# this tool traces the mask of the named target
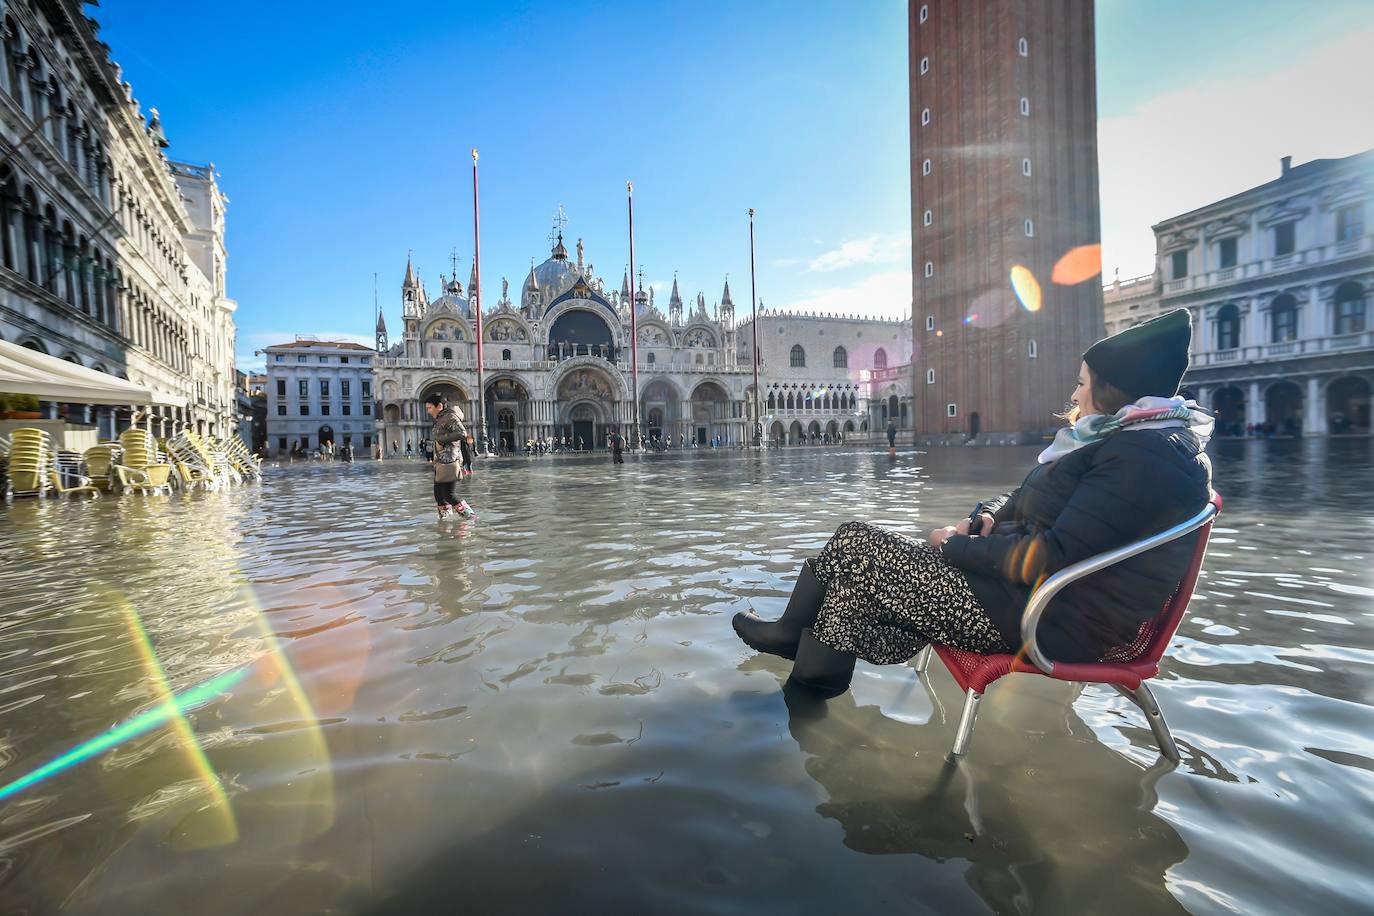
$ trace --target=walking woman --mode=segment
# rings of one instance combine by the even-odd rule
[[[459,476],[460,462],[457,445],[467,435],[461,413],[456,406],[449,405],[442,394],[432,393],[425,400],[425,410],[434,421],[432,435],[435,447],[434,460],[434,494],[439,519],[443,520],[455,514],[471,519],[476,514],[466,501],[457,497],[453,487]]]
[[[732,621],[738,636],[753,649],[795,660],[789,682],[825,698],[847,691],[857,657],[878,665],[906,662],[931,641],[987,655],[1021,650],[1021,614],[1035,585],[1066,566],[1169,528],[1197,513],[1210,497],[1211,467],[1203,449],[1212,432],[1213,418],[1177,393],[1189,360],[1191,327],[1188,310],[1180,309],[1095,343],[1084,355],[1063,427],[1016,491],[977,505],[968,519],[934,530],[925,544],[859,521],[844,522],[816,558],[806,560],[782,618],[771,623],[741,612]],[[1066,587],[1051,603],[1036,635],[1043,652],[1057,662],[1092,662],[1135,638],[1142,623],[1159,611],[1184,576],[1199,536],[1194,533],[1112,566]]]

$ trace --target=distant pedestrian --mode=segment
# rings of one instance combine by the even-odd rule
[[[624,464],[623,452],[626,442],[625,438],[618,432],[613,432],[609,438],[609,444],[612,452],[613,464]]]
[[[407,438],[405,446],[405,455],[407,459],[411,458],[413,453],[412,442]]]
[[[890,419],[886,432],[889,445],[890,454],[895,452],[895,443],[897,432],[897,428],[894,421]]]

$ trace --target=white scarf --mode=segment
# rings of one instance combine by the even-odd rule
[[[1038,457],[1039,464],[1048,464],[1073,451],[1124,430],[1187,427],[1198,437],[1203,448],[1211,437],[1214,425],[1214,418],[1190,399],[1175,397],[1146,396],[1122,408],[1113,415],[1091,414],[1079,417],[1075,423],[1059,430],[1051,444]]]

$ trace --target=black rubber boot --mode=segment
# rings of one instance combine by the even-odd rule
[[[814,623],[819,612],[825,589],[815,573],[813,560],[808,559],[804,563],[784,613],[779,620],[770,622],[763,620],[752,613],[737,612],[732,621],[733,627],[740,639],[755,650],[794,660],[803,629]]]
[[[844,693],[849,689],[857,657],[851,654],[837,651],[819,642],[812,634],[811,628],[807,626],[802,632],[795,658],[795,662],[786,686],[793,689],[804,688],[820,698],[828,699]]]

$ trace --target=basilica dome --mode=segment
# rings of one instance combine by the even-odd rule
[[[442,295],[429,302],[428,309],[430,313],[445,310],[451,311],[467,318],[472,318],[470,301],[462,295],[462,285],[455,280],[451,280],[442,284],[444,291]]]
[[[560,234],[549,258],[540,265],[533,267],[524,284],[522,292],[522,301],[528,301],[528,294],[535,289],[548,301],[558,297],[572,287],[581,274],[576,265],[569,260]]]

